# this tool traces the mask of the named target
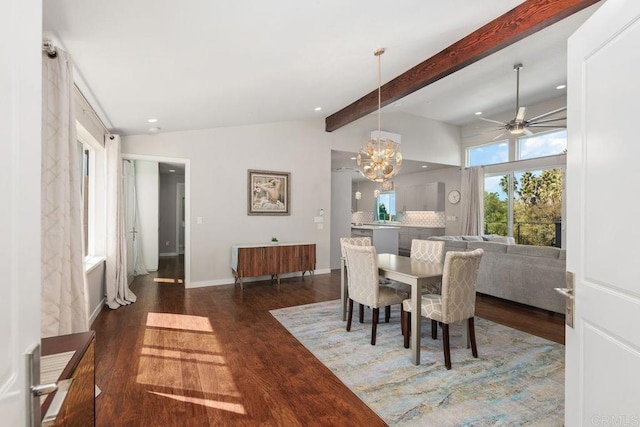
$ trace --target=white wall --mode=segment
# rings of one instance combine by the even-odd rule
[[[331,222],[331,258],[330,263],[331,269],[336,269],[340,268],[340,260],[341,254],[339,237],[350,237],[351,233],[351,185],[353,173],[349,172],[331,172],[331,217],[333,220]]]
[[[330,162],[331,134],[324,132],[323,121],[310,121],[281,123],[133,136],[123,138],[123,153],[190,159],[191,251],[191,285],[198,286],[233,283],[233,276],[230,268],[231,248],[233,244],[270,242],[271,236],[276,236],[282,241],[312,242],[317,244],[317,270],[329,270],[330,213]],[[291,172],[291,216],[247,216],[247,172],[248,168]],[[313,221],[320,208],[325,210],[324,230],[318,230]],[[198,225],[198,217],[203,220]]]
[[[140,233],[136,236],[141,239],[142,244],[143,258],[145,266],[148,271],[157,271],[159,253],[158,240],[159,218],[159,170],[158,163],[153,161],[135,160],[136,186],[137,207],[140,220]]]
[[[460,166],[460,127],[405,113],[382,113],[381,120],[381,127],[383,131],[393,132],[401,135],[401,150],[403,158],[413,160]],[[371,114],[331,133],[333,139],[331,148],[335,150],[357,152],[362,145],[371,138],[370,132],[377,129],[377,114]]]

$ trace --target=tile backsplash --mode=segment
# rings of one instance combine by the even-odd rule
[[[402,215],[401,222],[402,225],[421,227],[425,227],[446,228],[446,217],[445,212],[423,211],[407,211]],[[352,223],[361,224],[374,223],[374,212],[366,212],[360,211],[352,213],[351,220]]]

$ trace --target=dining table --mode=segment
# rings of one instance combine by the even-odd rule
[[[420,347],[422,318],[421,314],[422,287],[427,284],[434,283],[440,283],[442,279],[443,263],[417,260],[409,257],[385,253],[377,254],[379,276],[385,278],[410,285],[411,291],[412,312],[411,321],[411,342],[412,362],[416,365],[420,365]],[[346,320],[348,296],[348,282],[346,261],[343,257],[341,264],[341,290],[342,320]]]

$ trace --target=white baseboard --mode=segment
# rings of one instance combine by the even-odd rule
[[[93,325],[92,324],[95,320],[101,311],[106,302],[106,298],[103,298],[95,308],[91,315],[89,319],[89,325]]]
[[[212,286],[216,286],[229,285],[234,284],[235,279],[233,277],[220,279],[207,281],[191,282],[189,288],[196,288]],[[245,283],[268,280],[270,279],[270,276],[259,276],[253,277],[244,278],[243,281]],[[300,277],[300,272],[293,273],[287,273],[280,276],[281,279],[285,278],[296,277]],[[319,270],[314,270],[314,274],[329,274],[331,271],[331,269],[317,269]]]

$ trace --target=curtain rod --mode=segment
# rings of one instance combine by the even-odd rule
[[[44,39],[42,45],[42,51],[46,53],[50,58],[54,58],[57,57],[57,49],[56,47],[51,40],[48,39]]]

